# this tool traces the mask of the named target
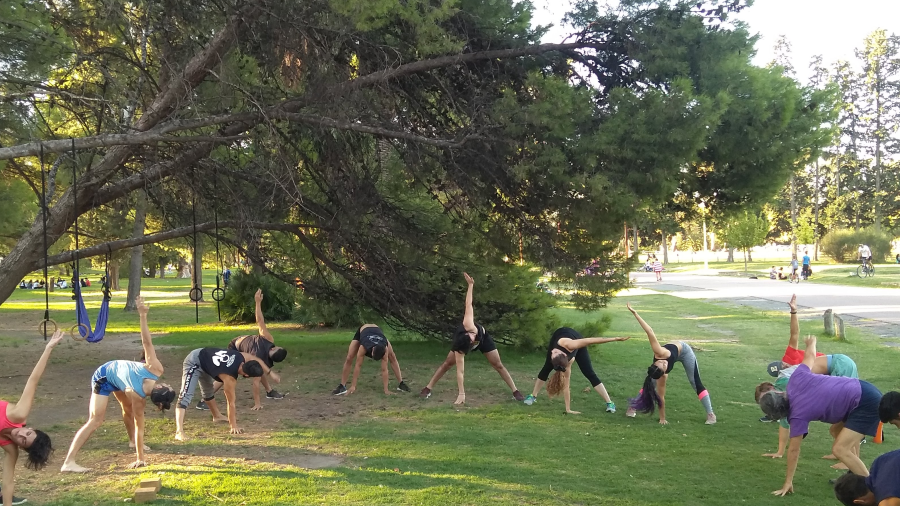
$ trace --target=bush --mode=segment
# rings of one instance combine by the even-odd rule
[[[887,233],[877,231],[872,227],[858,230],[846,229],[837,229],[824,236],[820,245],[823,252],[829,256],[835,261],[840,263],[857,260],[858,244],[867,244],[871,250],[873,262],[882,262],[891,252],[891,238]]]
[[[300,303],[294,317],[295,321],[306,326],[317,326],[322,325],[330,327],[358,327],[365,323],[381,320],[379,316],[372,310],[361,305],[347,301],[338,301],[319,299],[304,295],[300,297]]]
[[[254,297],[257,289],[262,289],[264,297],[262,303],[263,317],[268,321],[284,321],[290,319],[294,309],[296,288],[268,275],[259,275],[237,271],[232,276],[222,304],[222,313],[227,323],[255,323],[255,301]]]

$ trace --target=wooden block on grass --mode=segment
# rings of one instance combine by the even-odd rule
[[[156,499],[157,495],[157,490],[153,487],[146,487],[144,488],[138,488],[135,490],[134,501],[136,503],[144,503],[152,501]]]
[[[161,478],[152,478],[142,479],[139,484],[137,488],[155,488],[156,492],[159,492],[161,488]]]

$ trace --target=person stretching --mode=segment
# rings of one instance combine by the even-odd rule
[[[630,337],[602,338],[584,338],[575,330],[567,327],[563,327],[556,330],[551,337],[544,366],[539,373],[532,394],[526,397],[524,403],[528,405],[532,405],[543,386],[547,381],[551,371],[556,371],[547,385],[548,396],[552,398],[562,392],[565,406],[565,412],[569,414],[581,414],[570,409],[570,383],[571,365],[573,361],[577,363],[582,373],[605,401],[607,412],[616,413],[616,408],[603,384],[593,369],[587,346],[594,344],[602,344],[615,341],[626,341]]]
[[[38,383],[45,369],[53,348],[61,341],[64,335],[63,330],[57,329],[46,345],[42,354],[27,380],[25,387],[18,401],[14,403],[0,400],[0,446],[4,451],[1,493],[3,506],[23,503],[27,500],[13,497],[14,489],[15,470],[20,448],[28,453],[27,469],[40,470],[45,467],[53,450],[50,437],[42,431],[24,426],[33,404]]]
[[[654,360],[649,368],[642,388],[637,397],[630,399],[630,404],[625,416],[634,417],[637,411],[645,413],[653,413],[655,406],[659,406],[659,423],[663,425],[668,424],[665,415],[665,395],[668,375],[673,369],[676,362],[681,362],[687,375],[688,380],[696,392],[707,413],[706,424],[715,424],[717,420],[713,410],[710,397],[700,378],[699,369],[696,358],[692,349],[688,344],[682,341],[660,345],[652,329],[628,303],[627,306],[647,335],[654,354]]]
[[[808,432],[809,422],[816,420],[833,424],[843,421],[844,425],[836,437],[832,447],[833,454],[855,474],[868,477],[868,470],[855,451],[865,435],[875,436],[879,428],[879,403],[882,396],[880,391],[870,383],[856,379],[812,374],[811,367],[815,363],[816,340],[815,335],[806,338],[806,350],[803,362],[790,377],[786,392],[769,391],[760,398],[760,409],[773,420],[789,418],[790,428],[786,478],[782,488],[771,493],[781,496],[793,492],[793,479],[799,458],[801,443]]]
[[[146,466],[144,451],[150,450],[144,443],[144,411],[147,395],[160,411],[169,409],[176,395],[171,386],[157,382],[164,370],[162,365],[156,355],[147,321],[149,307],[139,295],[136,301],[140,322],[141,338],[145,362],[114,360],[101,365],[94,373],[91,380],[92,392],[89,407],[89,419],[77,433],[71,444],[60,472],[87,472],[91,470],[77,464],[75,459],[79,451],[95,430],[103,424],[111,392],[121,406],[123,420],[130,442],[130,447],[136,449],[136,460],[129,465],[129,469]]]
[[[466,397],[464,386],[464,367],[465,357],[470,351],[477,350],[481,351],[491,365],[500,375],[513,392],[513,397],[518,401],[523,401],[524,397],[516,387],[508,371],[502,363],[494,341],[481,325],[476,324],[474,320],[473,301],[473,289],[474,281],[468,274],[463,273],[468,285],[465,303],[465,311],[462,325],[455,331],[452,340],[451,350],[446,359],[439,367],[429,382],[420,392],[420,397],[427,398],[431,396],[433,387],[448,370],[455,365],[457,369],[457,381],[459,393],[454,405],[461,405],[465,403]]]
[[[836,498],[846,506],[900,506],[900,450],[894,450],[878,457],[873,461],[870,474],[866,477],[850,473],[845,474],[836,480],[834,489]]]
[[[267,366],[271,370],[276,362],[281,362],[287,357],[287,350],[274,344],[274,338],[267,328],[261,307],[263,295],[260,287],[255,294],[255,314],[258,327],[258,335],[250,335],[238,336],[230,341],[226,349],[234,350],[251,355]],[[270,374],[268,373],[260,377],[253,378],[253,386],[252,393],[255,405],[250,410],[259,410],[263,407],[260,400],[260,383],[265,388],[266,398],[279,400],[284,398],[284,395],[274,390],[268,381]],[[202,399],[198,402],[197,409],[206,410],[209,408]],[[215,393],[219,391],[224,384],[216,380],[214,384]]]
[[[393,395],[389,388],[388,362],[389,363],[398,381],[397,391],[410,392],[409,388],[403,380],[398,361],[391,345],[379,327],[373,324],[364,324],[356,332],[350,344],[342,372],[341,382],[331,393],[336,396],[355,393],[357,381],[364,358],[368,357],[381,362],[381,369],[384,391],[385,395]],[[349,391],[345,386],[349,377],[354,357],[356,361],[351,385]]]
[[[176,409],[176,440],[185,442],[184,425],[185,410],[189,406],[199,381],[202,395],[212,415],[213,421],[228,421],[231,434],[242,434],[244,429],[239,428],[236,421],[235,388],[237,376],[252,377],[260,377],[264,374],[269,374],[272,380],[279,384],[280,378],[277,373],[271,371],[254,356],[234,350],[230,350],[208,347],[194,350],[183,361],[182,385]],[[223,383],[227,405],[227,418],[221,415],[215,401],[214,378]]]

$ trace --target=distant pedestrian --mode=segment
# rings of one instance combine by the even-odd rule
[[[656,259],[654,255],[654,260],[652,265],[654,273],[655,273],[656,277],[656,281],[662,281],[662,279],[661,275],[663,270],[663,266],[661,262],[657,259]]]

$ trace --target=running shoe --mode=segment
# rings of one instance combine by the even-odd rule
[[[529,394],[524,400],[524,404],[530,406],[534,404],[537,398],[533,395]]]
[[[513,392],[513,396],[516,401],[521,402],[525,400],[525,398],[518,389]]]
[[[209,410],[209,408],[206,403],[206,402],[202,400],[197,404],[196,409],[201,410]]]
[[[332,395],[337,396],[343,395],[347,394],[347,390],[345,386],[341,384],[332,391]]]
[[[14,505],[19,505],[23,504],[27,502],[27,499],[13,496],[11,504]]]
[[[775,420],[770,419],[767,415],[762,417],[758,420],[761,422],[766,423],[774,422]]]
[[[634,408],[630,407],[626,410],[626,416],[629,417],[634,418],[636,415],[636,411]]]
[[[405,392],[409,392],[411,391],[407,384],[403,381],[402,381],[398,384],[397,389],[399,391]]]
[[[269,399],[275,399],[279,400],[284,398],[285,396],[286,395],[280,393],[273,389],[266,393],[266,397]]]
[[[710,425],[714,424],[717,422],[716,415],[713,413],[708,413],[707,418],[705,424]]]
[[[425,399],[426,399],[430,397],[432,393],[431,389],[426,386],[420,392],[420,398]]]
[[[613,402],[610,402],[606,403],[606,412],[612,413],[616,413],[616,407],[614,403]]]

